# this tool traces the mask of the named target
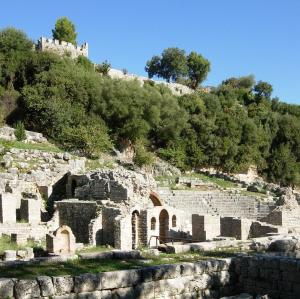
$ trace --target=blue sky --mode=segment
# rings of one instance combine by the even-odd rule
[[[51,30],[54,26],[56,19],[62,16],[67,16],[75,23],[78,34],[78,43],[88,41],[89,47],[90,59],[97,63],[106,59],[116,68],[125,68],[131,73],[145,75],[144,68],[146,61],[155,54],[160,54],[164,48],[177,46],[184,49],[188,52],[194,50],[200,53],[210,60],[212,69],[204,85],[216,85],[226,78],[251,74],[255,75],[256,79],[270,82],[274,88],[274,96],[278,96],[282,101],[300,104],[300,0],[250,0],[246,1],[236,0],[130,0],[87,0],[83,1],[69,0],[13,0],[2,1],[0,9],[0,28],[12,26],[22,29],[34,40],[41,36],[51,37]]]

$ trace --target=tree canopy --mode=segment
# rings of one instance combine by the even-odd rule
[[[253,76],[226,79],[208,93],[200,90],[181,96],[176,96],[163,84],[153,84],[147,81],[142,87],[138,81],[113,80],[108,76],[100,75],[87,58],[72,59],[47,52],[32,51],[32,43],[22,31],[11,28],[0,31],[0,123],[6,122],[13,125],[20,121],[29,129],[41,132],[63,148],[82,155],[94,157],[104,151],[108,151],[123,144],[132,144],[136,151],[135,162],[139,165],[152,163],[153,155],[150,151],[169,161],[182,169],[195,169],[208,166],[230,172],[246,171],[251,165],[256,165],[260,174],[270,181],[286,185],[300,185],[300,106],[283,103],[277,98],[272,98],[272,85],[263,81],[256,82]],[[204,71],[193,64],[195,74],[203,78],[210,65],[195,52],[192,60],[199,61],[205,66]],[[156,63],[161,64],[161,57],[158,57]]]
[[[75,30],[75,25],[66,17],[62,17],[58,19],[55,24],[55,28],[52,30],[53,38],[56,39],[60,41],[64,41],[69,42],[75,45],[76,45],[76,42],[77,34]]]
[[[149,78],[151,78],[155,76],[163,78],[167,80],[167,82],[173,81],[178,82],[176,81],[184,82],[192,88],[195,89],[199,86],[199,84],[205,80],[210,69],[210,62],[201,55],[195,52],[192,52],[188,55],[186,55],[185,51],[178,48],[168,48],[163,51],[161,56],[154,55],[149,61],[147,61],[145,69],[148,74]]]

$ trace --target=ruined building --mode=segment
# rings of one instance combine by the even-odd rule
[[[73,45],[73,44],[68,42],[56,40],[54,39],[48,39],[44,37],[41,37],[38,41],[36,45],[36,49],[40,51],[47,51],[54,52],[60,55],[67,55],[74,59],[80,56],[88,57],[88,43],[85,43],[80,46]]]

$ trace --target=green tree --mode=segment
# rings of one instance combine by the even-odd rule
[[[64,41],[69,42],[75,45],[76,45],[76,42],[77,34],[75,30],[75,25],[66,17],[62,17],[57,20],[55,25],[55,29],[52,30],[53,38],[58,40],[60,41]]]
[[[145,69],[148,74],[149,78],[151,78],[156,75],[157,76],[166,79],[169,83],[171,80],[175,81],[181,77],[185,77],[188,73],[187,61],[186,60],[185,51],[175,47],[176,48],[168,48],[164,50],[161,56],[153,56],[152,59],[147,62]]]
[[[17,88],[19,87],[16,81],[17,77],[21,78],[25,60],[30,56],[33,47],[33,43],[26,35],[23,31],[12,28],[6,28],[0,32],[0,68],[1,72],[2,82],[5,88],[11,89],[15,87]]]
[[[96,71],[104,76],[107,76],[108,75],[111,68],[111,64],[106,60],[105,61],[96,66]]]
[[[200,83],[206,79],[207,75],[210,70],[210,62],[201,55],[195,52],[191,52],[187,57],[188,76],[191,81],[191,88],[196,89]]]
[[[14,132],[15,136],[18,141],[21,141],[26,139],[26,135],[25,128],[23,123],[19,121],[20,122],[17,122],[15,126],[15,130]]]
[[[268,83],[263,81],[259,81],[254,87],[254,92],[255,90],[256,95],[259,99],[263,98],[263,97],[268,99],[270,98],[273,91],[273,89],[272,85]]]

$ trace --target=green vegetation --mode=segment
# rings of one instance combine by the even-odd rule
[[[192,178],[197,178],[201,180],[206,183],[211,183],[222,188],[228,189],[237,188],[239,187],[236,183],[219,178],[198,173],[192,173],[194,174],[184,175],[184,177],[194,179]],[[176,186],[176,182],[177,176],[159,176],[155,178],[159,185],[164,186],[168,186],[172,189],[178,189]],[[190,189],[192,188],[188,188],[186,189]]]
[[[18,141],[22,141],[26,139],[26,134],[24,124],[21,122],[17,122],[15,126],[15,130],[14,133],[17,140]]]
[[[101,260],[71,260],[67,262],[51,264],[52,263],[29,265],[18,265],[18,267],[8,267],[3,269],[0,274],[0,277],[10,277],[24,279],[30,279],[44,275],[49,276],[78,275],[85,273],[94,273],[111,271],[133,269],[156,265],[167,264],[171,264],[183,262],[195,262],[201,260],[215,258],[222,258],[234,256],[236,249],[231,249],[229,250],[225,250],[206,252],[200,252],[180,254],[161,254],[158,256],[145,255],[146,260],[113,260],[109,259]]]
[[[55,25],[55,29],[52,30],[53,38],[58,40],[60,41],[64,41],[69,42],[75,45],[76,45],[76,42],[77,34],[75,30],[75,25],[66,17],[62,17],[57,20]]]
[[[4,148],[8,150],[9,149],[13,148],[31,150],[39,150],[45,152],[63,152],[60,148],[56,147],[56,146],[49,143],[26,143],[19,141],[9,141],[1,139],[0,140],[0,145],[4,146]]]
[[[162,56],[153,56],[147,63],[145,69],[148,74],[149,78],[156,76],[166,79],[168,83],[172,80],[176,82],[185,84],[189,86],[194,89],[198,87],[200,83],[206,79],[207,75],[210,70],[210,62],[201,55],[195,52],[191,52],[187,57],[185,51],[178,48],[168,48],[163,51]]]
[[[27,248],[25,247],[40,248],[40,246],[36,244],[36,243],[32,241],[28,241],[27,244],[23,245],[17,245],[16,243],[12,242],[11,241],[11,237],[7,235],[2,235],[0,238],[0,255],[4,255],[3,254],[5,250],[21,250]]]
[[[164,84],[155,84],[149,79],[142,88],[138,81],[113,80],[108,76],[101,76],[88,59],[80,58],[73,60],[67,57],[60,57],[52,53],[32,51],[32,42],[22,31],[11,28],[0,31],[0,121],[5,119],[10,126],[21,120],[27,129],[43,133],[62,148],[93,158],[98,157],[101,152],[110,151],[111,147],[130,145],[137,149],[136,160],[138,164],[151,164],[151,151],[180,168],[186,170],[209,166],[231,173],[245,171],[252,165],[256,165],[260,174],[270,181],[285,185],[300,185],[300,106],[282,103],[276,98],[272,98],[272,86],[266,82],[256,82],[253,76],[227,79],[207,93],[197,90],[192,94],[176,97]],[[156,63],[167,65],[162,75],[169,80],[187,80],[195,86],[199,84],[209,70],[209,63],[197,53],[190,54],[187,59],[183,50],[171,48],[156,58]],[[152,69],[149,76],[157,74]]]

